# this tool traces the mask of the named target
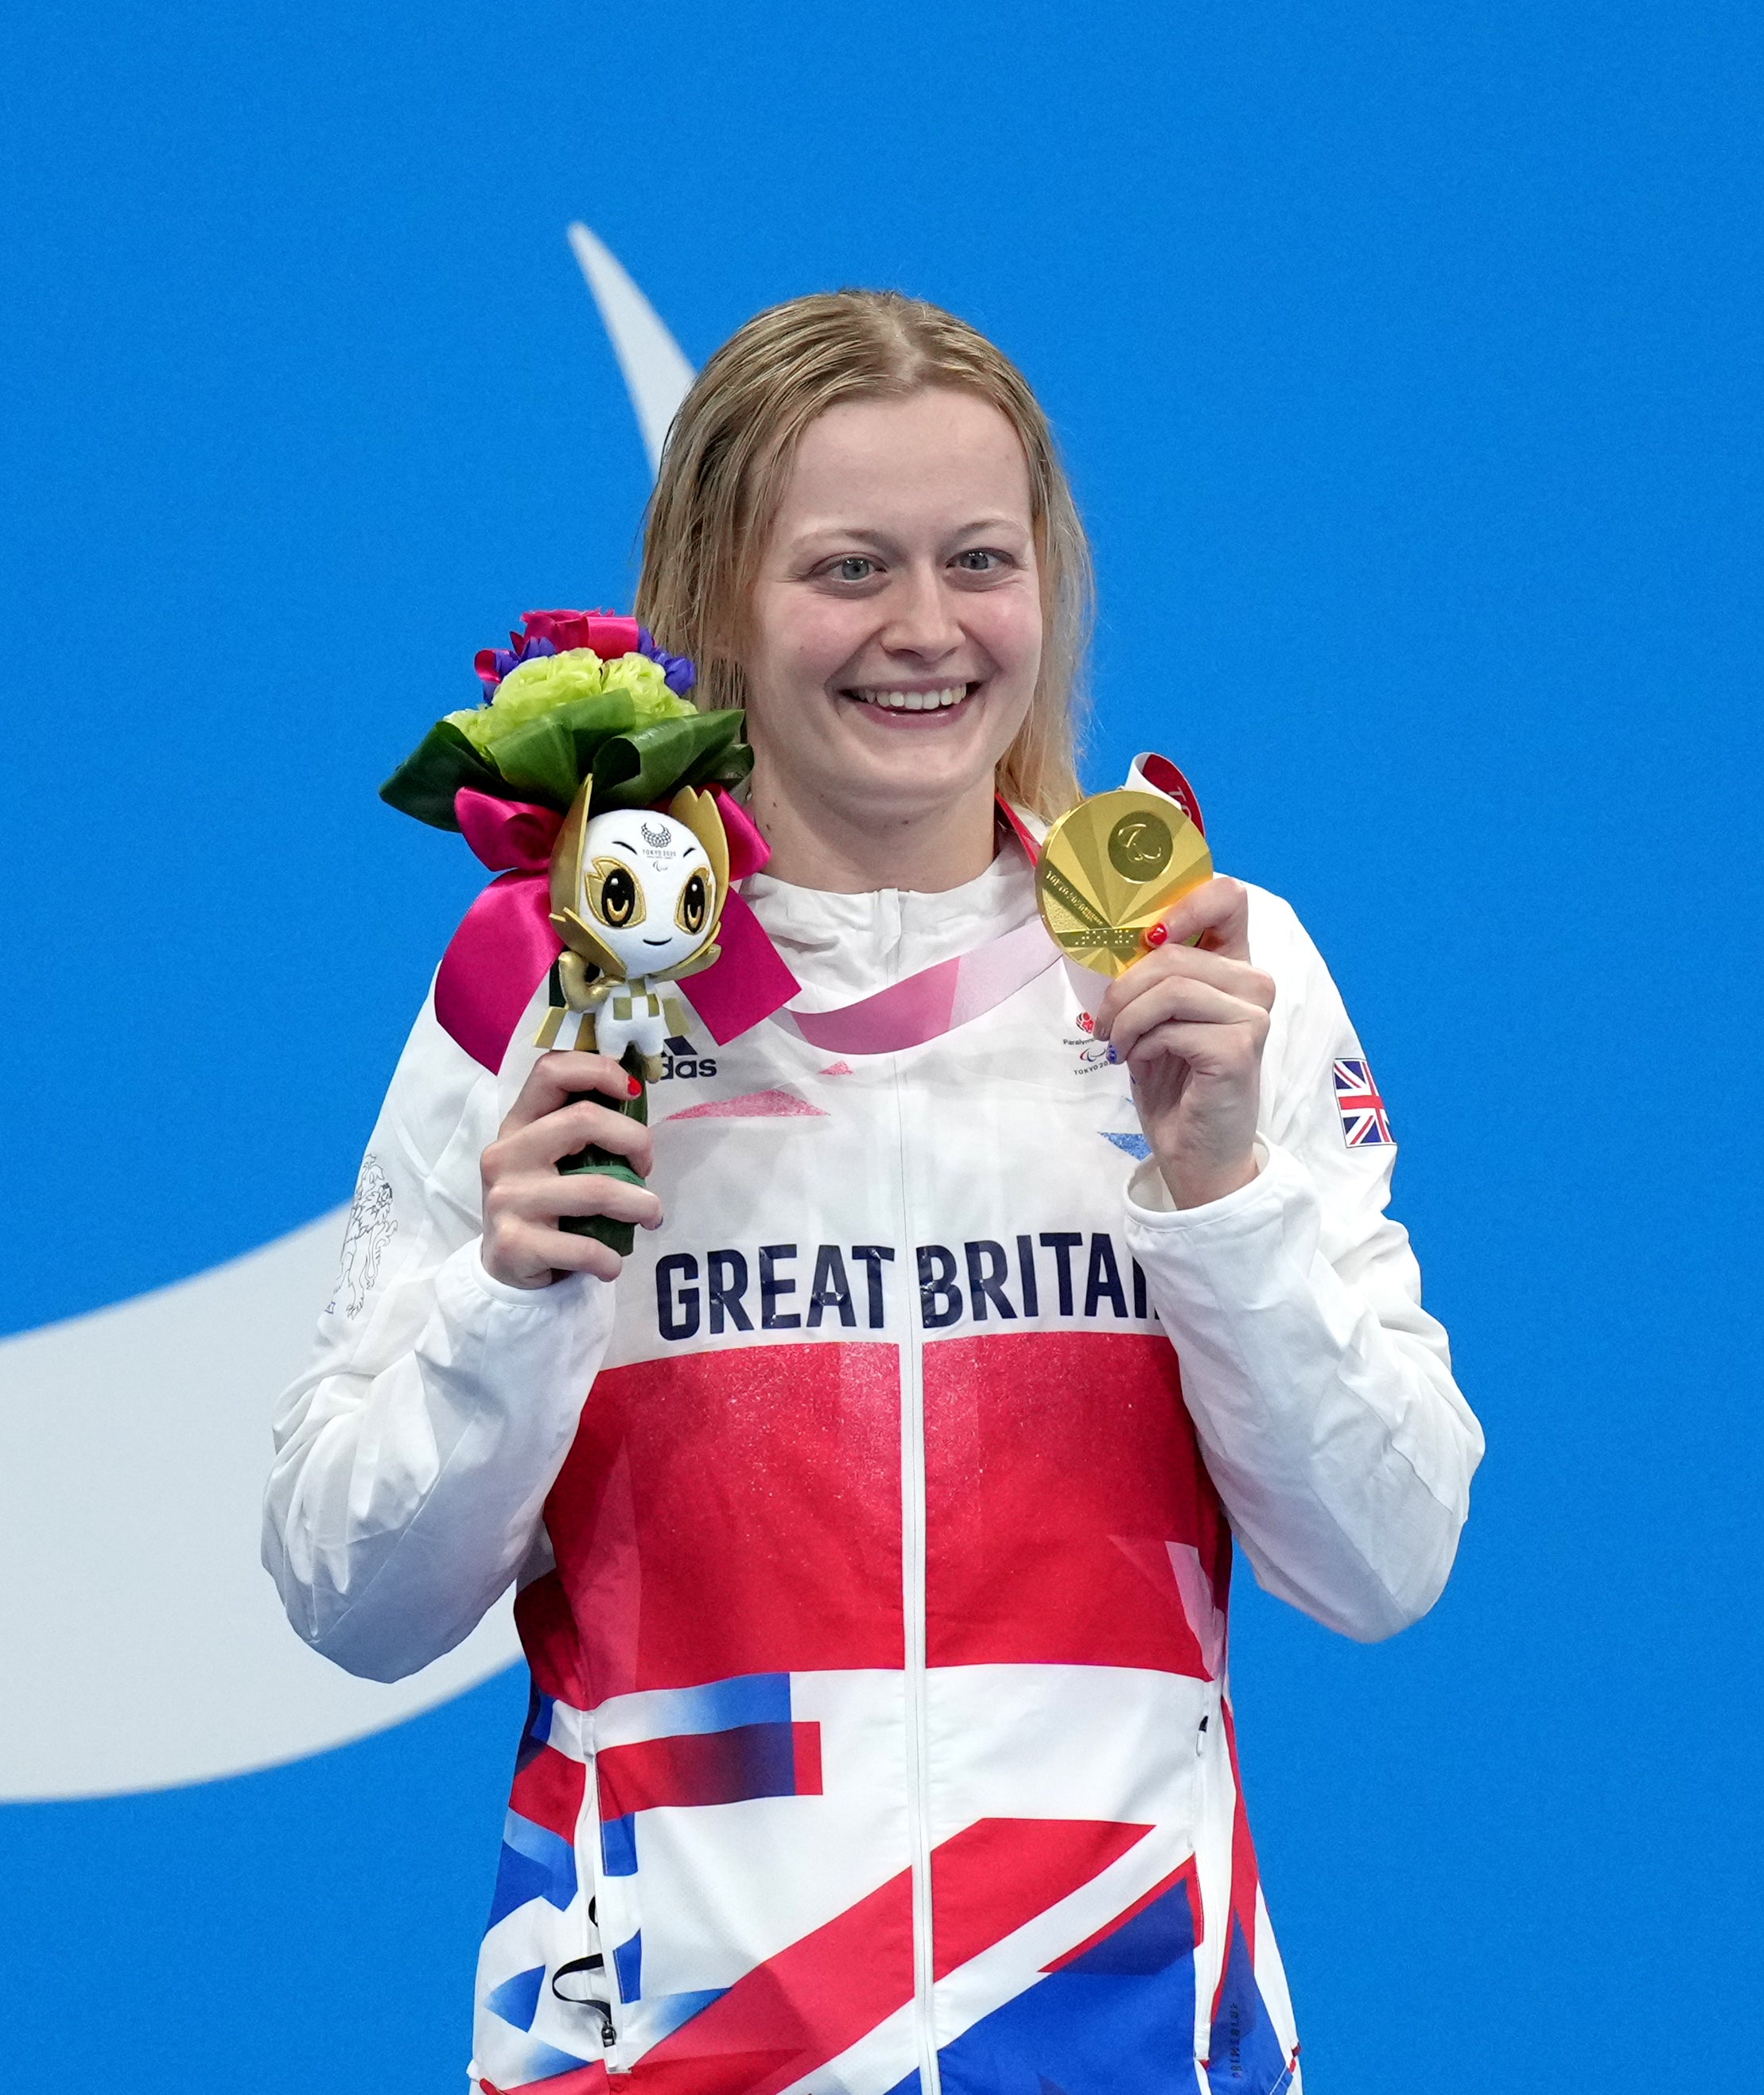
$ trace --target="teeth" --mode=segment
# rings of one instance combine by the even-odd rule
[[[853,694],[860,701],[891,710],[921,711],[947,708],[960,702],[967,695],[968,686],[965,683],[934,690],[911,691],[867,688],[858,688]]]

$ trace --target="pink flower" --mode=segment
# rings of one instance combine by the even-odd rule
[[[547,639],[559,652],[587,647],[608,661],[640,650],[640,629],[636,620],[606,612],[566,610],[529,610],[522,615],[526,640]]]

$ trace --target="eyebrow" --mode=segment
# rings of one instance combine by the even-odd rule
[[[882,546],[896,542],[892,534],[874,525],[832,520],[810,524],[793,536],[788,545],[792,551],[800,551],[820,539],[867,542]],[[987,516],[962,524],[948,535],[956,540],[985,532],[1002,530],[1030,534],[1034,528],[1029,521],[1004,516]]]

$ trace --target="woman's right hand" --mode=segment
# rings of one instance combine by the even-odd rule
[[[570,1273],[585,1271],[610,1281],[623,1265],[619,1255],[598,1240],[559,1229],[559,1217],[600,1215],[654,1229],[661,1224],[662,1207],[656,1194],[603,1172],[561,1174],[557,1162],[591,1143],[621,1157],[643,1177],[653,1169],[652,1143],[648,1128],[626,1114],[570,1095],[593,1091],[623,1100],[636,1095],[634,1080],[608,1056],[556,1050],[540,1056],[481,1162],[483,1201],[482,1262],[486,1273],[505,1284],[537,1291]]]

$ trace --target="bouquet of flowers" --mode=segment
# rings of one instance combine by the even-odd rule
[[[595,811],[650,806],[682,786],[732,787],[751,769],[751,752],[742,738],[743,716],[737,709],[700,713],[686,698],[695,679],[691,662],[663,651],[637,621],[599,612],[529,611],[507,648],[481,650],[474,663],[486,703],[445,715],[380,790],[388,804],[435,827],[460,830],[457,797],[461,790],[566,812],[588,779]]]

